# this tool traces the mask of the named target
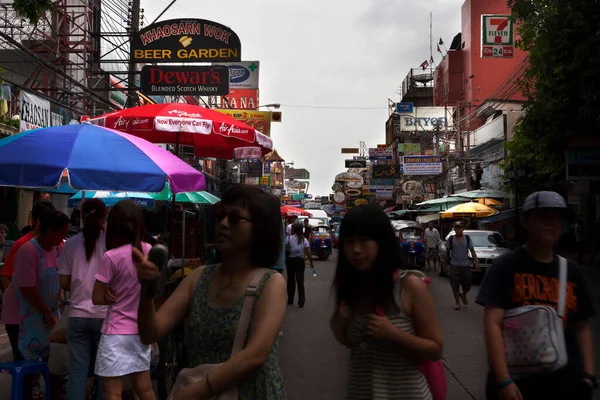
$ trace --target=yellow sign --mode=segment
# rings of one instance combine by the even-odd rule
[[[246,124],[255,129],[259,131],[267,136],[270,136],[271,112],[262,111],[244,110],[218,109],[218,111]]]

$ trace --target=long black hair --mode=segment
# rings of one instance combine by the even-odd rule
[[[247,209],[252,220],[252,231],[250,261],[253,266],[271,269],[277,264],[280,256],[282,247],[280,203],[278,198],[271,194],[266,192],[257,186],[243,184],[239,184],[232,187],[225,192],[221,202],[222,206],[239,206]]]
[[[96,249],[96,244],[103,228],[102,225],[106,217],[106,205],[99,199],[92,199],[83,203],[82,207],[83,221],[84,224],[83,229],[84,244],[86,255],[86,260],[89,262]]]
[[[304,228],[302,224],[300,223],[296,223],[292,225],[292,236],[296,236],[297,242],[297,244],[301,244],[303,243],[305,238],[304,235]]]
[[[40,232],[45,233],[52,229],[55,232],[60,230],[64,228],[70,221],[69,217],[65,214],[57,210],[49,211],[43,214],[39,217],[40,223]]]
[[[388,307],[393,306],[394,270],[405,268],[405,263],[398,240],[388,217],[378,206],[366,205],[353,208],[347,213],[340,226],[339,247],[338,261],[333,282],[333,289],[338,307],[342,302],[354,309],[356,302],[360,290],[361,282],[365,279],[364,275],[353,267],[345,256],[344,249],[347,239],[351,237],[367,238],[378,243],[379,248],[378,253],[371,271],[373,302],[376,306]]]
[[[117,202],[108,215],[106,234],[106,248],[109,250],[129,244],[137,248],[142,252],[142,243],[145,233],[145,229],[142,211],[132,200],[127,199]]]

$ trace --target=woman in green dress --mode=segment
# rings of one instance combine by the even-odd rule
[[[279,202],[277,198],[255,186],[237,185],[226,192],[221,203],[215,206],[215,215],[217,222],[216,248],[222,255],[222,264],[201,266],[185,279],[157,313],[153,301],[146,294],[143,286],[139,307],[138,326],[142,342],[150,344],[172,331],[189,316],[190,321],[191,341],[187,349],[191,368],[205,364],[222,364],[199,381],[178,392],[176,399],[211,399],[237,385],[240,400],[277,400],[286,398],[283,378],[278,363],[278,335],[286,309],[286,284],[283,276],[272,270],[279,258],[282,245]],[[256,272],[257,268],[269,268],[258,286],[246,344],[243,350],[231,357],[232,347],[245,296],[245,291]],[[134,256],[138,261],[138,277],[144,286],[157,280],[160,275],[158,268],[134,250]]]

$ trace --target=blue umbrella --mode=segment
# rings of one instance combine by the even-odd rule
[[[135,202],[139,206],[143,208],[152,208],[154,205],[154,199],[149,193],[131,192],[96,191],[85,191],[85,199],[88,200],[94,198],[102,200],[106,206],[111,207],[115,205],[118,202],[124,199],[129,199]],[[78,192],[68,200],[68,207],[73,208],[79,206],[79,205],[83,199],[83,192]]]
[[[83,124],[44,128],[25,132],[0,140],[0,186],[13,186],[25,188],[53,188],[58,186],[63,172],[67,170],[70,186],[79,190],[106,190],[117,191],[162,192],[168,179],[172,193],[205,190],[205,176],[169,152],[143,139],[124,133],[90,124]]]

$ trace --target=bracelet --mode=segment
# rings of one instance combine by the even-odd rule
[[[514,381],[510,378],[506,380],[499,383],[497,383],[497,387],[500,391],[501,390],[505,388],[514,383]]]
[[[209,374],[206,374],[205,377],[206,385],[209,392],[209,395],[211,398],[215,396],[215,394],[212,386],[209,379]]]

